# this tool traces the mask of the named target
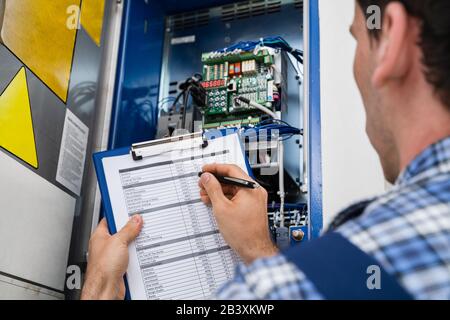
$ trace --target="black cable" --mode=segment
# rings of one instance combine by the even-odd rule
[[[187,110],[187,106],[191,89],[191,87],[189,87],[184,93],[183,102],[183,106],[184,110],[183,111],[182,124],[182,128],[185,129],[186,129],[186,122]]]
[[[176,98],[173,103],[171,108],[173,113],[174,111],[175,113],[176,104],[177,106],[178,102],[183,94],[184,92],[183,90]]]

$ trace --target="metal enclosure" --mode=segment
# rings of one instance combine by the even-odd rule
[[[288,112],[287,116],[294,125],[304,119],[305,125],[305,141],[299,141],[306,150],[305,168],[308,179],[303,182],[308,191],[310,237],[317,237],[322,229],[320,127],[320,88],[318,16],[318,1],[283,1],[279,0],[257,1],[193,1],[189,2],[138,0],[124,1],[124,16],[118,65],[117,86],[114,99],[112,123],[110,134],[109,148],[127,147],[134,143],[155,139],[157,132],[155,125],[158,114],[157,106],[159,101],[173,90],[177,90],[174,83],[184,80],[194,72],[201,70],[200,53],[220,48],[241,40],[247,40],[269,35],[280,34],[294,45],[303,48],[305,52],[304,96],[299,103],[306,108]],[[287,147],[287,169],[295,179],[302,168],[297,165],[301,160],[298,144],[293,139]],[[266,10],[262,12],[244,9],[266,3]],[[195,35],[195,43],[183,41],[184,37],[193,39]],[[289,98],[293,101],[300,99],[293,94]],[[291,79],[292,84],[297,79]]]
[[[164,49],[159,96],[159,102],[174,93],[180,83],[202,69],[201,57],[202,53],[216,50],[241,41],[259,39],[267,36],[280,35],[292,46],[296,48],[303,48],[303,7],[293,0],[267,2],[261,1],[252,3],[244,2],[168,16],[166,20],[166,25],[164,39]],[[303,127],[303,113],[302,102],[303,92],[300,86],[302,79],[296,80],[295,73],[291,71],[292,64],[288,63],[288,90],[287,95],[288,105],[292,106],[283,115],[283,119],[295,127]],[[302,183],[303,157],[303,152],[299,145],[304,143],[301,138],[287,140],[285,147],[287,156],[285,168],[298,184]],[[182,43],[185,39],[189,39],[189,43]],[[273,22],[268,24],[268,20]]]

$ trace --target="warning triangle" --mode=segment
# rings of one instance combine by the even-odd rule
[[[84,28],[90,37],[93,39],[97,46],[101,46],[101,37],[103,24],[103,20],[105,7],[105,0],[83,0],[81,6],[81,24]]]
[[[24,67],[17,74],[5,90],[0,96],[0,146],[37,169],[38,163],[35,141],[28,90],[26,78],[26,72]]]

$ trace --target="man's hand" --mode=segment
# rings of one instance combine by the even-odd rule
[[[227,243],[238,253],[245,263],[250,264],[256,259],[275,255],[278,252],[270,237],[268,226],[267,207],[267,191],[261,187],[256,189],[247,189],[226,185],[221,185],[215,177],[210,173],[249,180],[253,180],[238,167],[234,165],[211,164],[203,167],[203,174],[199,182],[201,198],[204,203],[211,205],[220,230]]]
[[[89,243],[89,252],[87,272],[82,292],[81,299],[85,300],[96,299],[123,299],[125,295],[125,287],[123,277],[127,269],[129,257],[128,254],[128,246],[139,234],[143,225],[143,220],[139,215],[135,215],[129,221],[119,232],[114,235],[110,235],[108,231],[106,220],[103,219],[92,236]]]

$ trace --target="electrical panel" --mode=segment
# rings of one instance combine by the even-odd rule
[[[275,56],[279,57],[280,53],[271,52],[267,49],[263,49],[256,52],[246,52],[228,53],[210,52],[202,55],[203,69],[203,80],[202,85],[207,93],[207,100],[203,112],[203,125],[204,129],[226,126],[237,126],[257,124],[267,117],[263,112],[247,104],[241,103],[235,99],[240,96],[248,100],[256,102],[271,109],[274,104],[279,108],[280,97],[278,83],[275,83]]]
[[[191,26],[183,23],[198,16],[197,12],[187,13],[182,16],[171,16],[166,19],[166,43],[163,62],[163,73],[161,81],[157,138],[161,138],[180,133],[231,128],[239,132],[256,181],[268,191],[268,221],[274,240],[280,248],[301,243],[310,237],[305,168],[305,153],[303,135],[306,117],[303,105],[303,62],[302,35],[293,27],[296,23],[301,27],[302,19],[295,2],[288,0],[283,0],[279,11],[267,11],[264,15],[243,17],[230,21],[224,14],[224,8],[209,8],[209,23]],[[258,31],[253,27],[265,19],[278,19],[279,23]],[[232,43],[231,37],[237,40]]]
[[[260,44],[244,42],[235,46],[252,47],[248,49],[228,49],[209,52],[201,54],[202,71],[193,75],[180,85],[181,92],[175,97],[167,98],[163,101],[172,105],[169,111],[168,119],[178,119],[167,132],[171,134],[177,129],[191,130],[195,121],[200,122],[203,130],[234,128],[240,132],[249,162],[257,180],[269,193],[268,216],[270,228],[274,239],[280,248],[299,243],[307,238],[307,208],[301,188],[284,169],[285,156],[284,143],[294,136],[300,136],[304,130],[292,126],[281,119],[283,114],[287,112],[288,71],[298,74],[299,70],[288,66],[297,66],[289,58],[284,46],[286,42],[281,38],[271,38],[270,43],[281,48],[265,47],[263,38]],[[189,118],[191,123],[186,122],[189,105],[191,110]],[[301,108],[298,104],[292,108]]]
[[[259,45],[254,42],[243,42],[234,46],[251,47],[247,49],[224,49],[201,54],[202,70],[189,78],[179,86],[181,91],[177,96],[164,99],[164,103],[172,104],[165,117],[169,122],[160,121],[164,126],[174,120],[172,127],[164,128],[167,135],[171,135],[177,128],[195,132],[194,122],[200,122],[202,130],[210,130],[232,128],[239,130],[244,144],[248,160],[257,180],[269,193],[268,213],[269,225],[275,242],[281,248],[297,244],[307,239],[308,235],[307,220],[308,212],[304,192],[284,168],[285,158],[284,144],[290,139],[303,133],[303,129],[292,127],[288,122],[281,120],[288,110],[288,70],[298,78],[300,74],[299,66],[289,58],[286,51],[294,52],[281,37],[270,39],[271,45],[280,48],[266,47],[263,40]],[[300,104],[291,107],[299,109]]]

